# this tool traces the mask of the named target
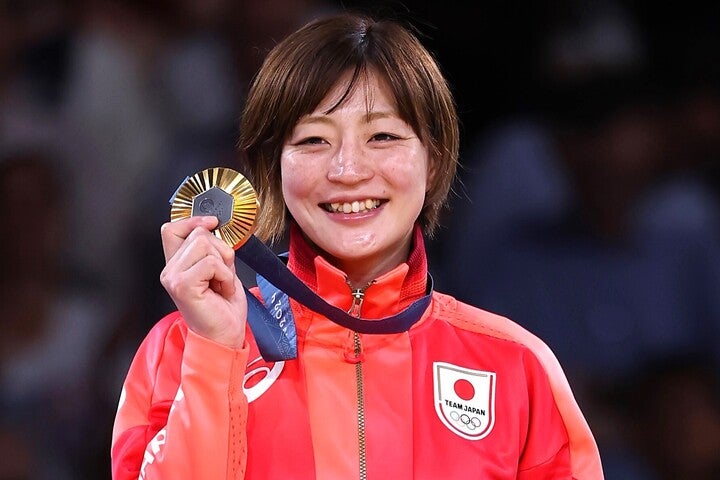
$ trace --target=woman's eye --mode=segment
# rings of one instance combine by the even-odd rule
[[[320,137],[308,137],[298,142],[298,144],[302,144],[317,145],[325,143],[323,139]]]
[[[380,133],[373,135],[372,140],[375,141],[381,141],[381,142],[395,139],[399,138],[397,136],[386,133]]]

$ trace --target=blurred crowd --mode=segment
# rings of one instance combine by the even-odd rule
[[[0,480],[108,479],[110,433],[121,384],[135,349],[153,323],[173,308],[158,280],[163,264],[158,228],[169,216],[168,200],[184,177],[211,166],[236,166],[237,121],[249,82],[271,44],[318,13],[355,6],[413,21],[442,65],[455,90],[463,124],[460,178],[438,235],[429,242],[431,266],[437,289],[486,309],[509,316],[543,338],[558,355],[598,440],[608,480],[720,479],[720,29],[720,6],[689,3],[665,6],[643,1],[476,2],[454,5],[415,1],[393,2],[307,0],[0,0],[0,323]]]

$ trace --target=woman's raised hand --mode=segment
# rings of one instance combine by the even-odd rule
[[[244,344],[247,314],[247,301],[244,289],[235,269],[235,253],[232,248],[212,233],[218,222],[215,216],[195,216],[180,220],[163,224],[161,228],[162,243],[166,264],[160,275],[160,281],[192,330],[202,336],[229,347],[238,348]]]

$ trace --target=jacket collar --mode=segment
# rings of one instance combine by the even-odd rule
[[[389,272],[376,279],[374,283],[366,289],[360,316],[367,319],[383,318],[398,312],[426,294],[427,278],[427,260],[421,228],[415,224],[413,235],[413,244],[407,262],[401,264]],[[353,299],[350,288],[346,282],[346,274],[332,265],[309,244],[296,224],[292,222],[290,230],[288,268],[314,291],[328,302],[346,311],[350,308]]]

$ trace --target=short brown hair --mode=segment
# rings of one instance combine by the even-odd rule
[[[383,78],[391,90],[401,118],[411,126],[430,152],[429,183],[419,221],[425,234],[432,236],[438,224],[439,216],[455,177],[459,147],[459,123],[455,103],[446,80],[433,56],[410,30],[395,20],[373,18],[365,14],[345,12],[317,19],[289,35],[270,51],[251,85],[241,119],[239,147],[247,164],[248,174],[257,191],[261,206],[256,234],[260,239],[274,242],[283,237],[289,215],[282,196],[280,162],[283,145],[301,117],[312,112],[345,73],[353,72],[345,97],[370,70]]]

